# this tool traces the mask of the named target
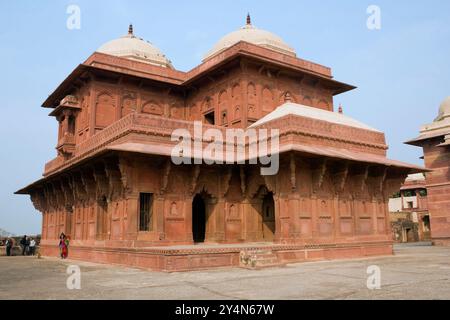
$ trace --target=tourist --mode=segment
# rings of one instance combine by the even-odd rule
[[[27,244],[27,237],[28,236],[24,235],[20,242],[20,246],[22,247],[22,254],[24,257],[28,249]]]
[[[70,241],[70,237],[68,236],[66,236],[65,239],[64,244],[65,242],[65,247],[64,258],[65,260],[68,256],[68,253]]]
[[[62,259],[66,259],[68,256],[68,252],[69,242],[70,242],[69,238],[62,234],[60,238],[60,245],[59,243],[60,251],[60,255]]]
[[[28,255],[30,255],[30,237],[27,237],[26,240],[26,250],[25,254]]]
[[[36,243],[34,239],[32,237],[30,240],[29,249],[30,255],[34,256],[35,254]]]
[[[11,250],[13,246],[13,240],[10,238],[9,237],[6,241],[6,254],[7,256],[11,256]]]
[[[65,239],[66,237],[64,233],[61,233],[59,239],[60,240],[59,243],[60,257],[63,258],[63,248],[65,245]]]

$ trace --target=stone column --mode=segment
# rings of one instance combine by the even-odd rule
[[[205,242],[215,242],[216,240],[216,215],[218,214],[217,210],[218,208],[217,203],[218,205],[218,198],[212,197],[205,201],[206,211],[206,227]]]
[[[262,240],[258,235],[259,232],[262,232],[262,229],[258,231],[258,227],[262,227],[262,217],[259,213],[255,208],[257,206],[262,206],[262,203],[257,198],[250,200],[245,198],[241,203],[243,215],[242,220],[243,218],[243,237],[246,242],[252,242]]]
[[[126,240],[137,240],[137,235],[139,231],[139,206],[138,208],[139,202],[139,193],[131,193],[126,195],[126,207],[124,213],[124,220],[126,217],[127,225]],[[154,221],[155,219],[155,211],[153,211],[152,224],[153,228],[155,225]]]
[[[160,241],[161,240],[168,240],[166,239],[165,238],[165,230],[164,221],[165,217],[164,208],[164,203],[165,197],[162,195],[155,195],[153,211],[153,224],[154,222],[153,228],[159,236]]]
[[[215,218],[215,229],[216,233],[215,238],[217,242],[224,242],[225,240],[225,207],[226,199],[222,197],[221,196],[218,200],[216,207]]]
[[[185,201],[185,205],[184,206],[185,210],[184,211],[185,231],[185,241],[188,243],[193,243],[192,219],[192,209],[193,197],[189,196],[187,196],[184,201]]]

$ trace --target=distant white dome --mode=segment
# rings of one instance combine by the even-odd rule
[[[241,41],[248,42],[257,45],[295,57],[296,55],[295,50],[288,45],[278,36],[270,32],[256,28],[251,23],[250,16],[247,16],[247,23],[244,27],[225,36],[204,56],[204,61]]]
[[[448,117],[450,117],[450,97],[449,95],[441,104],[439,110],[438,118],[435,120],[438,121],[442,120]]]
[[[137,37],[133,33],[133,28],[131,24],[127,35],[117,39],[108,42],[101,46],[97,51],[97,52],[125,58],[132,60],[146,63],[159,66],[173,69],[171,62],[158,48],[149,42]]]
[[[425,181],[425,177],[423,173],[419,173],[417,174],[412,174],[408,175],[405,181],[411,182],[412,181]]]

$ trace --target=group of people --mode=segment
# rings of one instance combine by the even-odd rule
[[[36,252],[36,246],[37,244],[34,238],[28,237],[25,234],[21,239],[19,243],[22,250],[22,256],[29,255],[35,256]],[[68,250],[70,242],[70,237],[65,235],[64,233],[61,233],[59,240],[59,245],[60,257],[65,260],[68,256]],[[14,246],[14,239],[8,237],[5,242],[6,253],[7,257],[12,255],[12,250]]]
[[[33,257],[36,253],[36,246],[37,244],[34,238],[28,237],[25,234],[20,241],[19,243],[22,250],[22,254],[23,256],[28,255],[33,255]],[[14,239],[12,238],[7,238],[5,242],[6,254],[7,256],[11,256],[14,245]]]
[[[36,241],[32,238],[25,235],[24,235],[20,241],[20,245],[22,249],[22,254],[23,256],[28,255],[35,255],[36,247]]]

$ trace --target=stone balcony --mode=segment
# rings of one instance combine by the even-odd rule
[[[147,154],[157,149],[164,149],[163,155],[170,156],[170,151],[178,142],[170,140],[175,129],[184,129],[194,137],[194,121],[177,120],[153,115],[133,113],[124,117],[81,143],[74,146],[70,157],[59,156],[46,164],[44,175],[46,177],[65,169],[82,160],[95,155],[103,151],[118,150],[115,146],[122,144],[131,144],[145,146]],[[280,149],[284,153],[286,148],[294,144],[302,146],[314,146],[318,148],[324,148],[335,147],[339,150],[345,150],[359,153],[364,152],[377,157],[379,161],[383,161],[387,147],[382,133],[332,124],[310,118],[290,115],[286,118],[282,118],[262,126],[261,129],[279,129]],[[226,127],[202,124],[203,133],[210,128],[218,129],[222,132],[222,136],[226,137]],[[68,147],[72,142],[71,137],[66,138],[59,143]],[[212,140],[201,139],[204,146]],[[224,140],[219,142],[225,146],[228,141]],[[249,148],[247,140],[244,147]],[[236,141],[235,146],[240,142]]]
[[[126,116],[84,141],[74,146],[74,151],[71,157],[67,159],[60,156],[48,162],[45,166],[44,176],[48,176],[62,170],[83,159],[89,157],[102,151],[106,150],[107,146],[114,144],[114,142],[126,140],[129,135],[133,133],[144,138],[147,137],[156,137],[159,142],[163,141],[170,143],[171,136],[174,130],[179,129],[185,129],[192,133],[194,132],[194,123],[190,121],[177,120],[158,116],[133,113]],[[204,129],[213,128],[223,130],[226,128],[203,124]]]
[[[70,156],[74,153],[75,149],[75,139],[74,135],[68,133],[65,135],[60,139],[58,144],[56,148],[58,152],[58,154],[61,154],[66,157]]]

